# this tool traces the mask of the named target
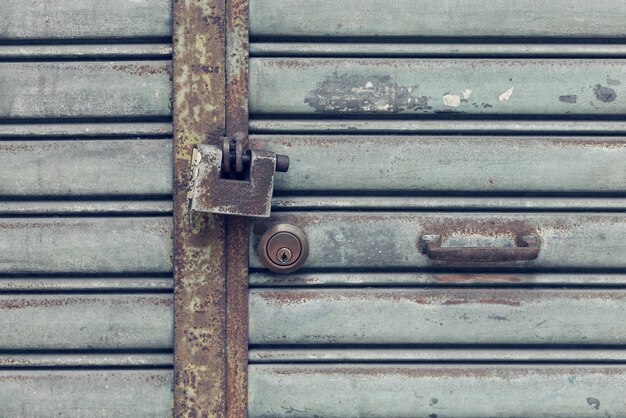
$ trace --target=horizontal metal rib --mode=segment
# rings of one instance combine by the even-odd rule
[[[251,119],[249,126],[252,133],[263,134],[316,134],[365,134],[380,133],[407,134],[411,133],[420,134],[495,134],[499,135],[516,134],[540,134],[551,133],[565,135],[569,134],[620,135],[626,134],[626,122],[620,121],[556,121],[535,120],[531,121],[517,120],[385,120],[367,119],[333,120],[295,119]]]
[[[100,350],[124,350],[128,351],[157,350],[170,350],[173,345],[173,306],[172,295],[159,293],[129,294],[82,294],[32,294],[0,295],[0,327],[3,331],[0,343],[0,350],[9,351],[23,350],[38,351]]]
[[[249,362],[254,363],[317,363],[340,362],[366,363],[379,362],[408,363],[426,362],[430,363],[459,362],[499,362],[576,363],[626,363],[626,350],[620,349],[496,349],[489,348],[485,349],[356,349],[299,348],[285,349],[276,349],[250,349],[249,354]]]
[[[437,115],[441,113],[489,116],[508,115],[577,116],[600,115],[623,115],[626,110],[626,67],[622,59],[439,59],[326,58],[250,58],[250,113],[257,115],[414,115]]]
[[[250,33],[252,38],[287,37],[334,39],[349,37],[379,39],[384,37],[405,38],[448,38],[453,37],[463,39],[482,37],[489,37],[500,40],[508,38],[538,38],[547,39],[605,38],[624,39],[623,17],[626,13],[626,7],[623,3],[612,0],[565,0],[557,1],[541,0],[537,2],[496,0],[484,0],[479,3],[461,0],[397,0],[385,2],[378,0],[308,0],[250,0]]]
[[[145,59],[166,58],[172,55],[172,46],[167,44],[77,44],[75,45],[11,45],[13,46],[0,45],[0,61],[5,60],[14,60],[51,59],[55,60],[68,59],[117,59],[122,58]]]
[[[380,346],[485,345],[543,345],[592,346],[601,345],[626,346],[626,335],[623,331],[623,324],[626,320],[626,289],[488,289],[448,288],[426,289],[396,288],[360,289],[254,289],[250,291],[250,346],[308,345],[343,346],[375,345]]]
[[[584,198],[516,198],[488,197],[489,198],[455,197],[394,197],[390,196],[370,197],[357,196],[353,197],[330,196],[275,197],[272,202],[272,210],[276,211],[295,210],[342,210],[346,211],[367,210],[402,210],[425,211],[453,210],[466,211],[479,210],[542,211],[626,211],[626,198],[600,198],[596,199]]]
[[[115,0],[100,1],[96,0],[51,0],[43,2],[38,0],[0,0],[0,40],[61,40],[92,39],[161,38],[171,36],[172,8],[170,0],[143,0],[139,1]]]
[[[0,141],[0,196],[55,196],[59,197],[106,196],[127,196],[172,195],[172,141],[165,139],[154,140],[99,140],[65,141]]]
[[[110,353],[106,354],[96,353],[72,354],[62,353],[64,354],[0,354],[0,369],[21,368],[60,368],[105,367],[109,368],[116,367],[131,367],[135,368],[148,367],[171,367],[173,363],[173,356],[170,354],[120,354]]]
[[[0,370],[0,417],[39,417],[60,416],[70,418],[76,418],[88,416],[101,418],[112,417],[134,418],[139,417],[165,417],[170,415],[173,398],[173,372],[170,368],[160,370]]]
[[[96,278],[88,277],[73,277],[69,278],[49,277],[26,277],[0,278],[0,292],[74,292],[78,291],[82,292],[87,291],[105,292],[144,291],[168,291],[173,289],[173,278],[146,277],[128,277],[100,277]]]
[[[626,416],[623,391],[626,381],[626,365],[466,365],[371,365],[366,364],[344,365],[265,365],[257,364],[249,367],[249,417],[309,417],[313,416],[354,418],[363,417],[425,417],[429,416],[464,417],[470,416],[481,417],[517,417],[532,418],[540,416],[577,417],[588,417],[596,415]]]
[[[38,124],[30,123],[19,124],[13,123],[0,123],[0,140],[11,139],[25,139],[45,137],[68,137],[66,138],[89,137],[97,138],[104,137],[171,137],[173,133],[173,128],[171,123],[151,123],[139,122],[137,123],[95,123],[73,124],[57,123],[53,124],[39,123]]]
[[[7,274],[51,273],[60,274],[99,274],[114,273],[123,274],[140,273],[144,274],[159,273],[168,273],[172,271],[172,221],[170,217],[82,217],[78,218],[66,217],[52,218],[8,218],[0,219],[0,273]]]
[[[397,58],[402,57],[521,57],[541,56],[546,57],[626,57],[626,45],[620,44],[571,44],[563,43],[559,44],[549,43],[540,44],[536,43],[400,43],[379,42],[377,43],[351,42],[318,43],[304,42],[251,42],[250,47],[250,54],[254,57],[389,57]]]
[[[545,274],[483,273],[479,274],[463,273],[452,274],[438,273],[397,273],[387,274],[374,272],[368,273],[302,273],[287,275],[279,275],[268,273],[254,272],[249,275],[249,283],[251,287],[314,287],[335,286],[348,287],[371,286],[383,286],[388,287],[399,286],[403,287],[446,286],[540,286],[626,286],[626,275],[622,274]]]
[[[102,216],[111,215],[170,215],[172,212],[172,201],[168,200],[138,200],[134,201],[128,200],[96,201],[75,200],[57,201],[44,200],[38,201],[29,200],[9,201],[5,200],[0,202],[0,216],[25,216],[78,215],[98,215]]]
[[[0,63],[0,120],[25,119],[53,119],[74,118],[78,119],[101,118],[169,118],[171,114],[171,61],[120,61],[67,62]]]

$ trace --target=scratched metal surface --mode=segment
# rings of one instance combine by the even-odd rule
[[[568,192],[592,194],[602,192],[626,192],[626,140],[622,137],[567,137],[541,136],[537,137],[451,136],[419,136],[301,135],[254,135],[251,140],[256,149],[288,155],[293,163],[287,173],[275,177],[276,192],[325,192],[330,194],[348,191],[355,193],[379,192],[390,193],[420,193],[464,192],[468,193],[525,192],[561,193]]]
[[[58,416],[71,418],[90,417],[164,417],[171,416],[170,412],[172,399],[173,373],[169,368],[139,369],[131,370],[0,370],[0,415],[4,417],[36,418]]]
[[[544,38],[614,38],[623,39],[626,35],[622,22],[626,14],[626,7],[623,3],[610,0],[600,0],[592,2],[585,0],[565,0],[561,1],[543,0],[513,2],[506,0],[484,0],[479,4],[463,0],[396,0],[392,1],[370,0],[344,0],[339,3],[333,0],[250,0],[250,31],[253,38],[279,37],[284,38],[382,38],[386,37],[407,38],[479,38],[483,37]]]
[[[50,40],[69,41],[79,39],[102,39],[101,43],[109,43],[114,39],[133,39],[167,38],[171,36],[172,6],[170,0],[109,0],[105,2],[96,0],[22,0],[18,1],[8,0],[0,0],[0,39],[7,41],[22,40]]]
[[[535,365],[366,365],[353,364],[349,365],[250,365],[250,417],[384,417],[534,417],[543,416],[568,418],[601,416],[610,417],[624,416],[626,412],[622,389],[626,383],[626,368],[622,365],[603,366]]]
[[[432,115],[438,113],[485,115],[618,115],[626,112],[626,96],[622,80],[626,80],[626,67],[621,59],[416,59],[252,58],[250,62],[250,111],[254,114],[313,114],[388,115],[401,114]]]

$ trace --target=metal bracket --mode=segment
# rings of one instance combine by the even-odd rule
[[[204,144],[196,146],[193,151],[191,166],[191,181],[188,196],[192,210],[202,212],[251,217],[270,217],[271,201],[273,193],[274,177],[276,171],[287,171],[289,163],[288,157],[270,152],[248,150],[244,152],[241,146],[241,141],[234,139],[225,141],[222,147]]]

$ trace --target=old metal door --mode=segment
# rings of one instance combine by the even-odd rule
[[[614,1],[514,2],[495,0],[476,2],[449,0],[404,1],[250,0],[249,112],[250,149],[289,155],[292,165],[286,174],[277,176],[271,217],[251,222],[249,245],[249,417],[326,417],[625,416],[623,389],[625,384],[626,294],[624,287],[626,260],[626,148],[624,116],[626,109],[626,74],[623,21],[626,7]],[[308,237],[309,257],[300,270],[283,275],[268,270],[261,253],[276,250],[261,239],[264,233],[277,223],[300,227]]]

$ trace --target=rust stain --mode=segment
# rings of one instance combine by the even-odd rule
[[[221,417],[225,415],[226,405],[225,389],[226,385],[226,317],[224,225],[223,217],[188,212],[187,192],[190,170],[189,163],[193,146],[206,142],[208,138],[219,138],[225,134],[225,72],[223,67],[225,59],[225,0],[187,1],[175,0],[173,6],[174,17],[173,46],[174,63],[173,67],[174,165],[174,270],[175,337],[174,364],[175,371],[174,394],[174,417]]]
[[[435,275],[434,280],[440,283],[492,283],[504,282],[513,283],[518,283],[523,281],[521,277],[508,275],[486,275],[467,274],[463,275]]]
[[[158,65],[142,64],[136,64],[126,63],[124,64],[117,64],[112,66],[113,70],[123,72],[132,75],[142,76],[160,74],[166,74],[171,75],[172,70],[169,64]]]

